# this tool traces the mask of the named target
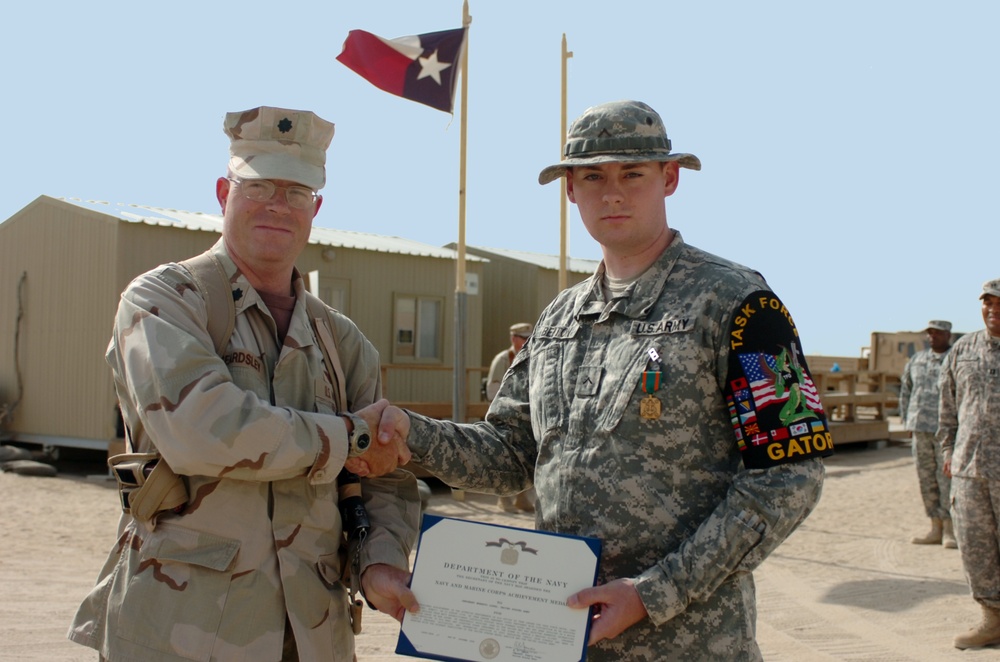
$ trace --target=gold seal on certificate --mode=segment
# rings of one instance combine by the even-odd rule
[[[575,592],[595,585],[602,543],[595,539],[441,517],[425,514],[410,586],[420,605],[419,613],[405,613],[395,653],[432,659],[477,661],[482,660],[514,661],[533,660],[578,662],[585,659],[591,611],[566,607],[566,599]]]
[[[480,653],[484,659],[492,659],[496,658],[500,651],[499,643],[494,638],[486,638],[480,645]]]

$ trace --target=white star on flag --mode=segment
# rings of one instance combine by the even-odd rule
[[[442,83],[440,73],[444,70],[452,66],[451,63],[438,62],[438,51],[436,50],[427,58],[419,57],[418,61],[421,67],[421,71],[417,76],[417,80],[430,77],[439,85]]]

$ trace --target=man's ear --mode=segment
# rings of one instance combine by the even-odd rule
[[[572,170],[568,169],[565,175],[566,183],[566,187],[567,197],[569,201],[575,204],[576,203],[574,190],[573,187]]]
[[[664,193],[664,197],[667,197],[673,194],[677,189],[679,181],[679,174],[680,168],[678,163],[676,161],[672,162],[666,162],[664,165],[664,176],[665,180]]]
[[[217,179],[216,188],[216,196],[221,208],[222,212],[225,213],[226,205],[230,189],[231,182],[226,177],[221,177]]]

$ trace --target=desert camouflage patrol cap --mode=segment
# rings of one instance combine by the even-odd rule
[[[510,326],[510,335],[526,338],[530,336],[533,330],[533,325],[529,323],[517,323]]]
[[[932,320],[929,321],[925,330],[934,329],[942,331],[950,332],[952,328],[952,324],[950,322],[942,320]]]
[[[223,130],[231,138],[229,167],[233,174],[244,179],[276,179],[293,181],[317,191],[324,186],[326,153],[334,134],[334,125],[310,111],[294,110],[263,106],[249,110],[226,113]]]
[[[990,295],[1000,297],[1000,279],[994,279],[984,283],[982,293],[979,298],[983,299],[986,295]]]
[[[561,177],[570,167],[616,162],[623,163],[653,161],[661,162],[676,161],[683,167],[695,170],[701,170],[700,160],[692,154],[680,153],[671,153],[671,144],[660,116],[646,104],[638,101],[617,101],[588,108],[571,126],[568,132],[564,156],[561,162],[543,169],[539,175],[539,183],[544,185]]]

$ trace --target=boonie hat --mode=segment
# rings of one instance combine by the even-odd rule
[[[310,111],[293,110],[263,106],[249,110],[226,113],[223,131],[231,138],[229,168],[233,174],[243,179],[276,179],[293,181],[316,191],[326,184],[325,169],[326,153],[334,134],[334,125]]]
[[[933,320],[927,323],[927,329],[934,329],[943,331],[950,332],[952,328],[952,324],[950,322],[941,320]]]
[[[701,170],[700,160],[692,154],[680,153],[671,153],[671,144],[660,116],[645,103],[627,100],[608,103],[588,108],[569,128],[562,162],[543,168],[538,178],[539,183],[544,185],[559,178],[571,167],[609,163],[629,163],[651,161],[663,162],[676,161],[683,167],[695,170]]]
[[[982,299],[987,295],[991,295],[1000,297],[1000,279],[995,279],[985,282],[983,285],[983,291],[979,298]]]
[[[526,338],[530,336],[533,330],[533,325],[529,323],[515,323],[510,328],[510,334],[516,336]]]

